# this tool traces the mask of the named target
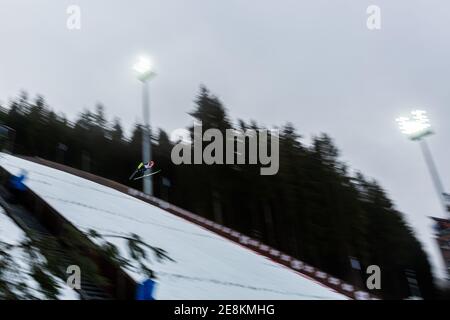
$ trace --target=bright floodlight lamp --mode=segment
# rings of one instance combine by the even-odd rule
[[[147,57],[141,56],[136,63],[133,68],[134,70],[137,74],[138,79],[144,82],[145,81],[149,79],[154,75],[152,62]]]
[[[435,187],[437,193],[444,210],[448,214],[450,214],[450,207],[448,194],[444,192],[444,187],[439,176],[436,166],[426,140],[425,137],[429,135],[433,134],[429,120],[425,111],[421,110],[416,110],[411,112],[411,117],[400,117],[396,119],[399,124],[400,130],[412,140],[419,141],[424,157]]]
[[[412,140],[420,140],[425,137],[433,133],[429,120],[427,116],[426,111],[420,110],[415,110],[411,112],[411,117],[400,117],[395,120],[399,123],[399,125],[401,132],[408,136]]]

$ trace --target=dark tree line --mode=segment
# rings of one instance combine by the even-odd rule
[[[253,237],[347,281],[365,283],[365,268],[370,265],[379,265],[382,272],[382,289],[375,293],[387,298],[401,298],[410,295],[405,269],[415,270],[422,295],[426,298],[435,297],[435,292],[427,256],[410,228],[380,185],[360,174],[350,174],[347,166],[339,160],[339,152],[329,135],[321,134],[314,138],[311,145],[303,144],[299,135],[290,123],[280,127],[280,166],[278,174],[271,176],[260,176],[260,165],[173,165],[170,155],[173,145],[164,129],[153,130],[152,140],[153,158],[163,173],[154,177],[154,192],[156,196]],[[84,110],[73,124],[63,116],[52,111],[40,95],[31,103],[24,92],[0,113],[0,121],[16,130],[14,153],[37,156],[91,172],[140,189],[142,182],[131,182],[127,179],[141,158],[141,124],[135,124],[130,138],[124,137],[124,131],[118,118],[111,123],[106,119],[104,107],[98,104],[94,111]],[[203,129],[216,128],[223,132],[228,128],[249,129],[263,129],[255,122],[238,121],[238,125],[233,125],[221,101],[202,87],[195,101],[195,108],[189,113],[194,119],[203,121]],[[354,257],[360,261],[363,271],[358,273],[351,267],[349,257]]]

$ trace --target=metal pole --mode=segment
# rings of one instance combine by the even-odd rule
[[[148,80],[142,81],[143,85],[143,110],[144,126],[142,134],[143,134],[142,145],[142,150],[143,162],[146,163],[151,160],[151,134],[149,122],[150,117],[149,106],[149,91]],[[151,176],[146,176],[148,177],[143,178],[143,192],[149,195],[153,195],[152,181]]]
[[[440,179],[436,166],[429,148],[427,143],[425,139],[420,139],[420,145],[427,165],[431,176],[433,181],[434,186],[438,194],[440,202],[444,208],[444,210],[448,215],[447,211],[447,208],[445,203],[444,194],[445,194],[443,185]]]

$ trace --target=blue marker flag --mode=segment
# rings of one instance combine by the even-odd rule
[[[156,300],[153,296],[153,292],[156,284],[154,280],[150,279],[148,279],[142,283],[137,286],[136,299],[137,300]]]

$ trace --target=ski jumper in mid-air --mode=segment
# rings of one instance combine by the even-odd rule
[[[152,161],[145,163],[145,164],[141,162],[138,166],[137,168],[130,177],[129,179],[131,180],[132,179],[137,175],[138,177],[134,179],[134,180],[142,178],[146,176],[154,174],[160,172],[160,170],[157,171],[153,173],[151,173],[147,175],[144,173],[148,170],[152,170],[151,169],[154,165],[154,161]]]
[[[138,173],[139,173],[143,174],[145,171],[150,169],[154,166],[154,162],[152,161],[149,162],[144,164],[145,163],[140,163],[138,167]]]

